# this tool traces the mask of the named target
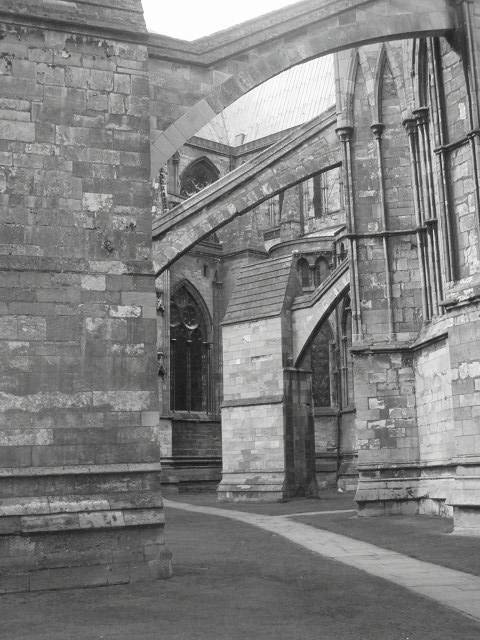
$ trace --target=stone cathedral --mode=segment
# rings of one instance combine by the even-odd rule
[[[327,486],[355,492],[359,515],[432,514],[453,518],[456,534],[480,535],[480,0],[306,0],[191,43],[147,32],[140,0],[1,0],[0,15],[0,593],[122,583],[170,576],[172,563],[165,539],[162,493],[214,488],[220,501],[280,501],[296,496],[320,496]]]

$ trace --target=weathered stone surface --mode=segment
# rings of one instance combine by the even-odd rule
[[[293,265],[278,289],[239,297],[225,329],[224,475],[219,494],[227,499],[275,499],[314,488],[313,427],[309,371],[293,369],[323,317],[338,306],[350,282],[355,360],[356,436],[349,439],[349,456],[359,447],[360,482],[357,497],[363,513],[430,512],[455,515],[458,531],[477,531],[480,506],[478,481],[480,365],[478,319],[479,281],[478,85],[480,11],[477,2],[375,0],[319,4],[312,0],[191,44],[146,34],[139,0],[58,2],[54,11],[48,3],[6,0],[1,7],[0,100],[0,539],[3,591],[109,584],[169,575],[169,556],[164,546],[159,477],[160,445],[170,461],[176,456],[219,460],[218,417],[183,418],[157,412],[160,389],[163,409],[168,392],[169,309],[155,296],[152,272],[150,163],[156,172],[205,122],[251,88],[303,60],[337,50],[337,108],[266,149],[249,148],[242,158],[210,145],[209,152],[221,154],[222,179],[172,210],[156,223],[155,267],[161,272],[202,239],[238,216],[246,215],[231,232],[228,252],[241,240],[245,255],[230,256],[230,270],[218,268],[220,250],[204,246],[185,258],[176,275],[186,278],[194,271],[217,328],[238,269],[266,256],[253,222],[270,196],[286,191],[287,208],[278,237],[285,246],[301,232],[300,209],[295,210],[295,186],[316,172],[342,164],[350,271],[343,267],[310,300],[294,303]],[[330,414],[316,421],[326,432],[323,466],[329,472]],[[221,340],[212,332],[214,365],[220,371]],[[159,281],[168,306],[170,277],[164,270]],[[262,262],[261,275],[272,265],[290,261],[291,257]],[[230,164],[248,161],[226,177]],[[456,37],[436,37],[455,28]],[[392,42],[409,34],[417,40]],[[202,478],[213,480],[213,465]]]
[[[169,575],[168,556],[163,545],[157,560],[143,554],[163,532],[163,517],[158,480],[160,472],[158,434],[157,391],[155,376],[155,306],[150,250],[150,219],[148,168],[148,113],[126,114],[117,129],[115,122],[119,108],[114,85],[126,96],[146,82],[146,47],[92,35],[79,37],[66,31],[2,23],[2,50],[11,52],[11,61],[0,75],[0,143],[5,163],[1,171],[2,211],[0,218],[2,299],[0,321],[0,521],[3,569],[24,575],[8,587],[37,589],[128,581],[141,577]],[[90,27],[144,30],[140,3],[126,1],[119,3],[62,3],[55,18]],[[14,22],[28,5],[30,19],[52,17],[52,8],[42,3],[5,3],[1,14]],[[122,174],[123,153],[139,168],[135,175]],[[136,486],[137,498],[129,503],[123,490]],[[108,539],[104,553],[95,551],[95,542],[103,544]],[[58,551],[62,547],[70,551],[60,559]],[[129,60],[135,62],[135,71],[127,70]]]

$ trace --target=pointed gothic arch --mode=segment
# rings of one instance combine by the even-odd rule
[[[323,257],[319,257],[315,262],[314,269],[314,286],[317,287],[327,278],[330,272],[330,268],[327,259]]]
[[[345,94],[345,115],[347,124],[353,125],[354,119],[354,104],[355,88],[360,61],[358,51],[353,50],[352,49]]]
[[[310,363],[312,374],[312,391],[314,407],[327,407],[331,406],[332,381],[332,346],[334,342],[334,334],[327,318],[319,327],[310,343]]]
[[[375,110],[375,122],[380,123],[382,122],[382,96],[384,79],[387,66],[390,70],[390,65],[385,44],[382,44],[377,59],[374,82],[374,92],[375,100],[374,98]]]
[[[341,341],[340,356],[340,365],[341,373],[340,377],[341,385],[341,404],[342,408],[350,407],[354,401],[353,376],[353,361],[351,353],[352,341],[352,316],[350,296],[346,295],[341,305],[340,324],[340,337]]]
[[[308,262],[305,258],[301,257],[298,260],[296,264],[296,268],[302,289],[307,289],[311,287],[311,277],[310,266]]]
[[[428,48],[426,39],[423,38],[418,41],[417,74],[417,83],[418,107],[426,107],[430,104],[428,81]]]
[[[216,181],[220,176],[220,171],[212,161],[207,156],[203,156],[191,162],[182,172],[180,178],[180,194],[186,197],[190,196]]]

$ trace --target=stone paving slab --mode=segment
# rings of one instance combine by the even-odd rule
[[[322,530],[340,534],[352,538],[426,562],[480,577],[480,536],[453,535],[453,519],[423,515],[401,516],[357,517],[353,514],[337,512],[330,514],[324,513],[316,515],[293,515],[292,517],[300,522]]]
[[[363,571],[369,574],[389,581],[458,611],[480,621],[480,577],[419,560],[358,540],[290,520],[288,515],[274,517],[261,514],[254,514],[232,509],[227,510],[214,507],[200,506],[165,499],[165,506],[177,509],[237,520],[279,535],[317,554]]]

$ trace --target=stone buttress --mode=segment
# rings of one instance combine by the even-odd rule
[[[149,181],[149,99],[145,29],[140,1],[88,3],[81,0],[51,4],[20,0],[2,4],[0,68],[0,354],[0,593],[7,592],[111,584],[168,576],[171,570],[163,536],[164,517],[159,481],[158,414],[155,351],[155,298],[151,259],[151,197]]]
[[[222,407],[223,476],[217,491],[220,500],[246,501],[254,500],[273,501],[296,495],[311,495],[316,493],[314,440],[311,389],[311,372],[295,369],[292,364],[291,303],[299,286],[291,255],[245,266],[239,273],[237,283],[223,322],[223,359],[224,397]]]

